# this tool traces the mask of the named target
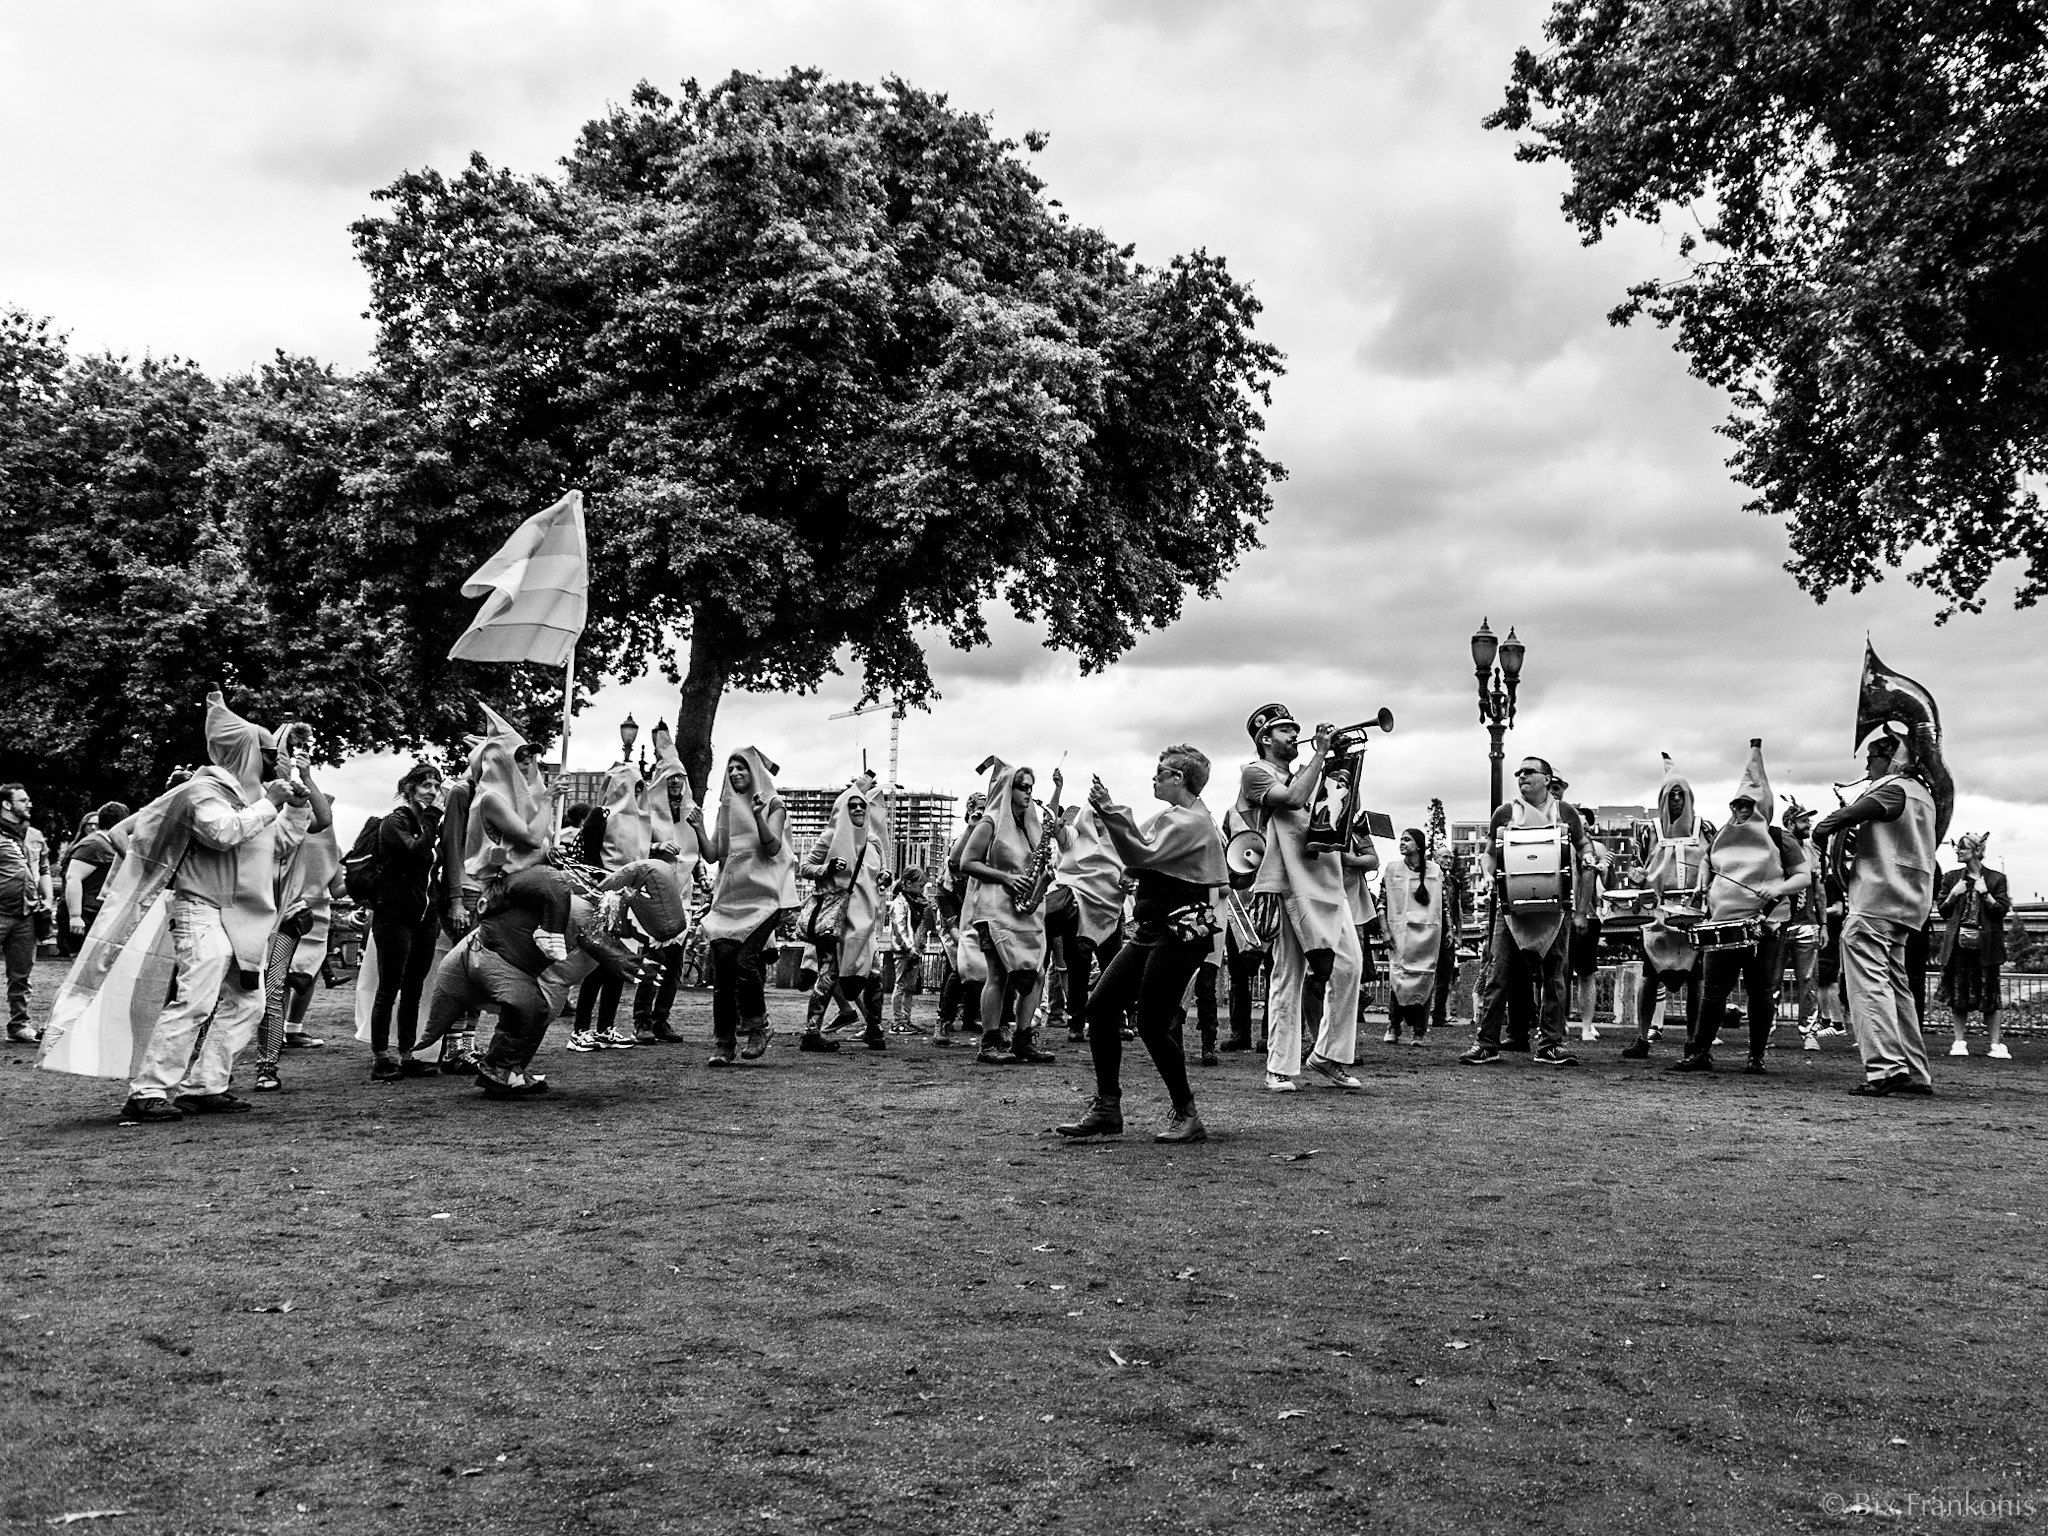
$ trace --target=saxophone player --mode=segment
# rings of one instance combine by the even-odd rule
[[[1035,1047],[1033,1025],[1042,984],[1047,944],[1045,917],[1032,871],[1050,851],[1049,828],[1057,824],[1063,780],[1057,768],[1052,775],[1054,795],[1043,811],[1032,798],[1037,778],[1031,766],[1011,766],[997,761],[993,767],[986,810],[968,837],[958,862],[967,886],[962,905],[962,925],[974,936],[990,972],[981,992],[982,1044],[975,1061],[986,1064],[1050,1064],[1056,1057]],[[1015,1030],[1005,1053],[1001,1025],[1006,999],[1014,1002]]]

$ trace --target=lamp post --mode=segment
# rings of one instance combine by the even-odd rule
[[[1526,651],[1511,625],[1507,638],[1497,640],[1485,618],[1470,642],[1477,684],[1480,721],[1490,732],[1490,813],[1500,807],[1503,799],[1504,731],[1514,724],[1519,679]]]
[[[633,749],[638,736],[639,727],[630,712],[618,727],[622,746],[622,762],[630,766],[633,762]]]

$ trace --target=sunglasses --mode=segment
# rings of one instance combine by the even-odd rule
[[[1543,776],[1543,770],[1531,768],[1519,768],[1514,771],[1514,776],[1518,778],[1538,776]]]

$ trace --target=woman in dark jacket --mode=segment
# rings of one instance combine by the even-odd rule
[[[434,960],[439,919],[432,900],[441,814],[442,776],[432,764],[418,763],[398,782],[399,805],[380,821],[372,899],[371,942],[375,948],[378,976],[370,1023],[375,1060],[371,1077],[379,1081],[430,1074],[435,1067],[414,1058],[420,999]],[[398,1055],[390,1054],[394,1006],[397,1014]]]
[[[1938,995],[1950,1008],[1952,1024],[1951,1056],[1968,1056],[1967,1036],[1968,1014],[1982,1011],[1988,1035],[1988,1056],[2008,1061],[2011,1054],[2002,1041],[2001,1004],[2001,969],[2004,956],[2004,926],[2011,907],[2007,876],[1983,865],[1988,834],[1961,834],[1954,840],[1964,865],[1949,875],[1939,889],[1935,910],[1944,923],[1939,956],[1941,979]]]

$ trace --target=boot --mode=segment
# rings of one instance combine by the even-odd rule
[[[1099,1136],[1122,1135],[1124,1127],[1119,1098],[1098,1095],[1091,1099],[1088,1109],[1078,1122],[1059,1125],[1054,1128],[1057,1135],[1072,1139],[1085,1139]]]
[[[766,1017],[757,1017],[743,1021],[746,1037],[745,1044],[740,1051],[741,1059],[756,1060],[766,1053],[771,1031]]]
[[[1035,1042],[1036,1030],[1020,1029],[1010,1039],[1010,1056],[1014,1060],[1023,1062],[1026,1067],[1048,1067],[1059,1059],[1049,1051],[1041,1051]]]
[[[1154,1135],[1154,1141],[1161,1143],[1193,1143],[1207,1140],[1206,1130],[1192,1101],[1176,1107],[1167,1125]]]
[[[974,1061],[979,1064],[998,1065],[1015,1065],[1015,1059],[1009,1054],[1008,1041],[999,1034],[984,1032]]]
[[[817,1029],[810,1029],[805,1032],[800,1039],[798,1048],[799,1052],[837,1052],[840,1048],[840,1043],[835,1039],[827,1039]]]

